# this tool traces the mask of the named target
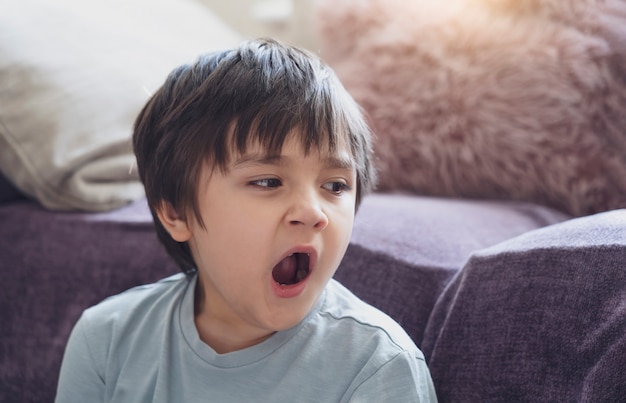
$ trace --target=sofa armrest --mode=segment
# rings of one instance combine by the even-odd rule
[[[423,347],[441,402],[536,401],[591,401],[598,402],[621,401],[626,394],[626,379],[623,372],[626,356],[626,210],[622,209],[576,219],[533,231],[490,248],[474,253],[467,264],[451,282],[436,305],[427,327]]]

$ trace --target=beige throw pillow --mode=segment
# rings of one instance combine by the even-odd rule
[[[98,211],[112,209],[143,196],[143,188],[133,167],[134,161],[130,138],[135,117],[152,92],[163,82],[169,72],[179,64],[192,61],[198,54],[209,50],[237,45],[241,37],[223,23],[204,6],[194,0],[21,0],[4,3],[0,15],[0,171],[20,190],[50,209]]]

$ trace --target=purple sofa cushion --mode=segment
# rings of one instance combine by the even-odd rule
[[[611,402],[623,401],[626,394],[626,377],[624,373],[626,362],[626,210],[617,210],[573,220],[537,230],[473,254],[468,263],[449,285],[436,305],[428,325],[422,347],[428,361],[441,402],[540,401],[578,401]]]
[[[3,321],[0,331],[0,401],[45,402],[53,400],[63,351],[69,332],[83,310],[106,297],[139,284],[152,282],[178,271],[157,241],[145,199],[123,208],[106,213],[88,214],[49,212],[32,202],[25,201],[0,205],[0,283],[4,286],[0,296],[0,311]],[[568,217],[548,209],[527,204],[452,200],[394,195],[371,195],[365,199],[357,216],[351,244],[336,277],[360,297],[385,311],[401,323],[419,345],[431,310],[439,294],[473,250],[489,246],[532,229],[563,220]]]
[[[3,322],[0,328],[0,402],[53,402],[64,347],[72,327],[83,310],[108,296],[142,283],[155,281],[178,270],[162,250],[156,238],[150,216],[143,201],[113,212],[100,214],[56,213],[45,210],[33,202],[16,202],[0,206],[0,280],[3,290],[0,294],[0,313]]]
[[[10,181],[0,172],[0,205],[4,203],[11,202],[11,201],[20,200],[25,198],[22,193],[18,191]]]
[[[401,324],[417,344],[421,344],[424,330],[432,309],[439,295],[453,276],[463,265],[473,251],[487,247],[534,229],[565,220],[567,216],[550,209],[527,203],[451,199],[391,194],[374,194],[366,198],[357,214],[352,239],[344,260],[335,277],[361,298],[387,313]]]

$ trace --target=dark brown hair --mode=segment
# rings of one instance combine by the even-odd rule
[[[195,271],[195,264],[187,243],[179,243],[172,239],[158,219],[156,212],[164,202],[169,203],[184,219],[190,211],[203,227],[197,204],[197,187],[200,170],[207,162],[211,167],[225,170],[233,153],[243,154],[250,141],[257,141],[270,153],[279,153],[287,136],[297,128],[306,152],[312,147],[328,146],[333,151],[339,139],[348,144],[356,165],[357,177],[357,208],[364,194],[371,190],[375,181],[375,172],[371,162],[371,133],[358,106],[333,73],[319,58],[308,52],[267,39],[245,42],[235,49],[209,53],[199,57],[195,63],[181,66],[172,71],[161,88],[152,96],[136,119],[133,137],[134,148],[139,172],[160,241],[184,272],[189,273]]]

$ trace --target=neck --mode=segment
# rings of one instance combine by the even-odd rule
[[[201,340],[212,348],[217,354],[224,354],[244,349],[258,344],[266,340],[276,332],[264,331],[257,329],[254,331],[242,325],[238,326],[225,320],[222,320],[217,316],[210,313],[206,306],[206,296],[199,278],[196,286],[195,299],[194,320],[197,331]]]
[[[221,332],[220,329],[216,332],[212,324],[210,328],[206,328],[196,319],[196,325],[201,340],[212,348],[217,354],[224,354],[244,349],[259,344],[269,338],[272,334],[263,335],[257,339],[232,337],[234,336],[231,332]]]

